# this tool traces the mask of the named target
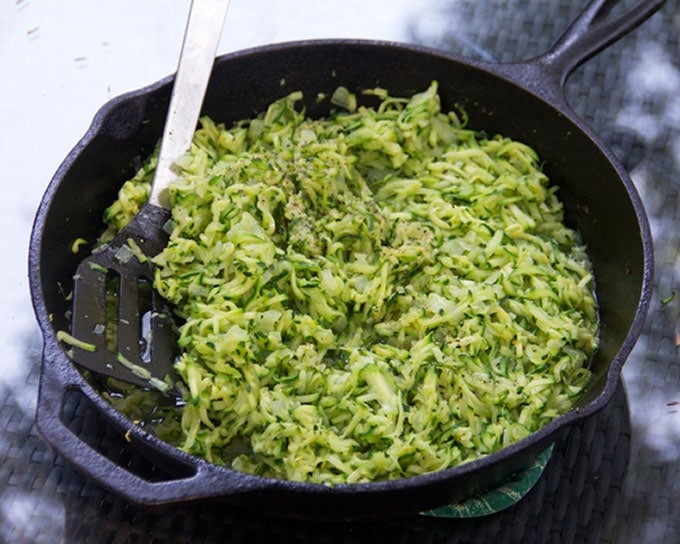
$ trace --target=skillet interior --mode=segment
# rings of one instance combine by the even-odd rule
[[[395,95],[409,95],[425,89],[432,80],[438,80],[444,110],[460,105],[469,115],[469,127],[493,134],[500,133],[529,144],[537,150],[553,183],[559,186],[568,224],[580,231],[594,265],[601,316],[601,348],[593,362],[593,381],[580,403],[580,413],[571,413],[514,446],[510,451],[481,460],[472,467],[459,467],[422,480],[423,486],[402,481],[364,487],[356,493],[333,491],[312,486],[276,485],[249,498],[255,502],[290,492],[298,499],[289,506],[294,512],[302,507],[327,513],[329,508],[348,515],[389,509],[391,513],[432,506],[493,484],[528,462],[547,445],[562,425],[602,408],[613,394],[622,365],[635,340],[646,306],[645,284],[650,260],[642,210],[623,170],[569,111],[563,111],[482,67],[425,50],[382,43],[347,41],[323,41],[273,46],[222,57],[217,61],[203,111],[214,119],[226,123],[258,113],[272,101],[292,91],[303,90],[310,115],[323,115],[328,109],[328,100],[317,102],[318,92],[329,96],[339,84],[354,90],[382,86]],[[69,248],[76,237],[94,240],[101,230],[101,215],[123,181],[131,177],[160,135],[170,91],[170,79],[120,99],[105,107],[86,137],[68,157],[49,186],[40,212],[44,226],[31,242],[39,246],[35,256],[42,300],[33,300],[37,306],[43,305],[52,322],[44,325],[53,331],[69,327],[65,313],[69,308],[63,293],[70,291],[71,276],[82,255],[73,255]]]

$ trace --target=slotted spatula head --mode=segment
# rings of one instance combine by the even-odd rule
[[[127,226],[122,229],[110,244],[101,247],[79,265],[74,278],[72,328],[71,333],[72,357],[76,363],[96,373],[138,385],[173,391],[177,378],[173,365],[176,353],[176,332],[170,307],[153,288],[153,265],[151,261],[166,245],[168,238],[166,226],[170,213],[166,189],[176,177],[173,162],[189,149],[197,123],[213,64],[229,0],[194,0],[191,7],[149,200]]]
[[[153,266],[150,260],[166,246],[168,236],[164,228],[171,213],[163,208],[147,204],[112,241],[81,262],[74,277],[72,336],[85,344],[73,347],[73,358],[79,364],[95,372],[146,387],[167,388],[159,381],[175,383],[176,379],[173,364],[176,354],[176,328],[173,323],[171,307],[153,288]]]

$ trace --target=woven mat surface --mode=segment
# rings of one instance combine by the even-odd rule
[[[53,453],[36,434],[30,398],[36,394],[40,360],[34,347],[27,350],[28,373],[24,391],[0,389],[0,542],[81,542],[85,543],[184,542],[388,542],[401,543],[486,542],[609,542],[616,543],[677,542],[680,529],[680,360],[678,344],[680,312],[680,0],[668,0],[661,14],[577,70],[567,84],[567,93],[575,110],[602,134],[630,170],[648,211],[655,241],[657,270],[653,301],[643,334],[628,362],[614,401],[606,410],[572,429],[558,442],[542,478],[522,501],[502,513],[474,520],[447,520],[415,516],[373,524],[336,525],[302,523],[270,518],[218,504],[151,510],[127,503],[98,487]],[[438,3],[423,21],[413,21],[412,40],[437,46],[471,57],[508,61],[528,58],[544,50],[577,12],[582,2],[535,0],[462,0]],[[69,409],[75,425],[96,427],[94,416],[74,401]]]

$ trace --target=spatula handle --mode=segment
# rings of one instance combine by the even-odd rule
[[[169,183],[176,178],[177,174],[173,167],[174,161],[189,149],[194,134],[210,76],[226,13],[230,0],[194,0],[191,6],[167,117],[161,142],[161,146],[149,203],[160,207],[169,208],[166,191]]]

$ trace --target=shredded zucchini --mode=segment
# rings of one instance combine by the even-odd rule
[[[168,246],[156,259],[155,287],[173,304],[182,320],[178,369],[188,390],[181,416],[181,449],[249,473],[296,480],[336,484],[408,477],[471,461],[516,442],[571,408],[589,379],[588,361],[597,347],[598,319],[590,264],[576,233],[563,225],[563,209],[532,148],[500,136],[490,137],[467,128],[461,114],[442,112],[435,82],[428,89],[409,98],[395,98],[376,88],[377,108],[362,107],[345,88],[335,93],[333,102],[349,108],[321,120],[308,119],[298,106],[302,93],[293,93],[272,104],[262,115],[227,128],[203,117],[190,153],[178,162],[183,172],[171,190],[172,228]],[[111,232],[121,227],[147,197],[153,157],[107,213]]]
[[[57,340],[65,344],[70,346],[79,348],[85,351],[92,352],[96,352],[96,347],[94,344],[80,340],[74,337],[69,333],[60,329],[56,334]]]

